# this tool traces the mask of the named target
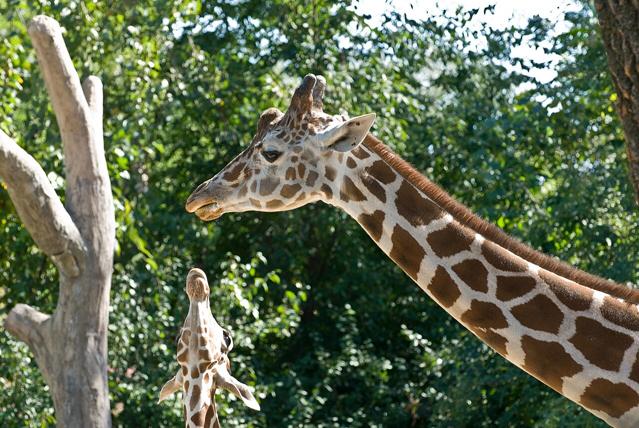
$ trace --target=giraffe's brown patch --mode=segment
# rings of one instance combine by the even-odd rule
[[[255,180],[251,183],[250,187],[250,191],[253,193],[255,193],[257,189],[257,180]]]
[[[454,304],[461,294],[459,288],[447,272],[442,266],[438,266],[432,279],[428,286],[428,289],[436,300],[444,307],[448,308]]]
[[[195,407],[200,396],[200,385],[196,384],[192,386],[194,387],[193,388],[189,405],[190,405],[190,409],[193,410]]]
[[[483,263],[476,259],[467,259],[453,266],[452,269],[459,277],[465,283],[474,290],[484,293],[488,291],[487,280],[488,272]]]
[[[316,181],[319,176],[317,172],[313,171],[310,171],[307,177],[306,181],[306,185],[309,186],[314,186],[314,185]]]
[[[189,391],[190,384],[189,380],[185,380],[184,385],[183,383],[184,391],[187,392]]]
[[[291,198],[301,190],[301,185],[297,184],[292,184],[294,185],[284,185],[281,190],[280,193],[282,197],[287,198]]]
[[[293,147],[293,149],[292,149],[294,153],[300,153],[303,149],[302,147],[298,145],[298,146]]]
[[[508,323],[501,309],[496,305],[489,302],[485,302],[474,299],[471,303],[470,309],[465,312],[461,317],[461,321],[471,327],[485,329],[499,329],[507,327]]]
[[[204,427],[216,428],[215,427],[216,424],[218,428],[219,428],[219,426],[216,420],[214,426],[211,426],[211,424],[216,418],[216,412],[215,407],[214,405],[210,405],[207,410],[204,423]]]
[[[631,370],[629,378],[639,383],[639,352],[637,352],[636,358]]]
[[[285,175],[285,179],[291,181],[289,180],[294,180],[296,177],[296,171],[294,167],[289,167],[286,172]]]
[[[580,398],[579,402],[588,409],[602,411],[615,418],[619,418],[626,412],[639,404],[639,394],[625,383],[614,383],[609,380],[601,378],[597,378],[592,381]]]
[[[359,216],[357,220],[371,236],[375,241],[379,241],[381,237],[383,230],[383,223],[385,216],[384,212],[380,210],[376,210],[371,214],[366,214],[364,213]]]
[[[529,276],[518,275],[516,276],[497,276],[496,281],[497,286],[496,293],[497,298],[502,301],[508,301],[526,294],[535,288],[536,284],[536,280]]]
[[[263,196],[269,195],[272,194],[276,187],[278,186],[280,182],[279,178],[269,177],[265,178],[260,181],[260,187],[259,194]]]
[[[244,198],[246,195],[248,191],[248,187],[245,183],[240,189],[238,192],[238,197],[240,198]]]
[[[412,278],[416,280],[420,267],[421,262],[425,255],[425,251],[416,240],[412,237],[410,233],[404,229],[399,224],[394,227],[391,237],[392,248],[389,254],[392,259]]]
[[[332,198],[333,194],[332,189],[326,184],[322,184],[321,189],[320,187],[321,192],[323,192],[326,198],[327,199],[328,199]]]
[[[474,239],[473,234],[466,228],[455,222],[451,222],[441,229],[433,232],[428,236],[427,241],[435,253],[439,257],[448,257],[466,250],[470,250],[470,246]]]
[[[527,263],[522,259],[502,248],[490,241],[487,240],[482,243],[482,253],[487,261],[496,268],[503,271],[518,272],[525,272],[528,268]]]
[[[367,158],[370,157],[370,154],[360,146],[358,146],[350,152],[352,154],[359,159],[363,159],[362,160]]]
[[[277,199],[273,199],[266,202],[266,207],[269,209],[276,209],[280,208],[284,206],[284,203],[281,201]]]
[[[346,165],[350,168],[352,169],[356,167],[357,165],[353,158],[349,157],[348,159],[347,157]]]
[[[184,365],[182,365],[181,368],[182,374],[183,376],[187,376],[188,372],[188,368]]]
[[[200,360],[208,362],[212,361],[212,356],[210,351],[206,348],[207,349],[200,349],[198,352],[198,356]]]
[[[478,336],[479,338],[496,351],[503,356],[506,356],[507,352],[506,348],[507,340],[506,338],[500,335],[489,329],[473,328],[471,326],[470,330]]]
[[[444,214],[438,206],[428,199],[424,198],[409,182],[403,181],[397,193],[395,201],[398,214],[406,219],[412,225],[416,227],[422,225],[427,225],[432,221],[439,218]]]
[[[556,342],[550,342],[538,340],[528,335],[524,335],[521,340],[522,349],[525,353],[525,358],[523,368],[530,373],[561,394],[563,383],[562,377],[569,377],[578,373],[582,370],[582,366],[575,361],[565,350],[561,344]]]
[[[211,363],[209,362],[200,362],[200,363],[198,366],[199,371],[203,373],[205,373],[207,369],[211,366]]]
[[[558,333],[564,318],[563,314],[559,307],[549,298],[545,295],[539,294],[527,302],[514,307],[511,311],[514,317],[523,325],[534,330],[552,333]]]
[[[205,384],[211,383],[210,382],[210,373],[206,372],[204,375],[204,376],[203,380]]]
[[[303,179],[305,175],[306,168],[304,164],[303,163],[299,163],[297,167],[298,174],[301,180],[302,179]]]
[[[542,269],[539,269],[539,277],[545,282],[560,301],[569,308],[575,311],[584,311],[590,308],[593,296],[593,290],[585,287],[576,286],[573,282],[567,280],[555,274]]]
[[[309,150],[307,150],[302,154],[301,159],[310,165],[310,166],[315,167],[317,166],[317,158],[313,152]]]
[[[244,168],[245,167],[245,163],[243,162],[239,162],[224,174],[222,178],[227,181],[232,181],[230,182],[237,180],[241,172]]]
[[[342,185],[340,189],[340,197],[344,202],[355,201],[361,201],[365,200],[365,196],[363,194],[356,186],[351,179],[347,176],[345,176]]]
[[[578,317],[575,322],[576,328],[575,334],[569,341],[592,363],[603,369],[615,371],[619,369],[625,352],[633,343],[633,339],[629,336],[606,327],[597,321],[586,317]]]
[[[198,378],[200,374],[199,369],[197,366],[195,366],[191,368],[191,377],[192,379],[196,379]]]
[[[373,176],[379,181],[384,184],[389,184],[393,182],[397,177],[397,173],[389,166],[385,162],[381,160],[377,160],[370,166],[366,168],[366,172]]]
[[[199,345],[202,347],[206,346],[206,338],[204,336],[200,336],[199,339]]]
[[[177,355],[177,361],[180,363],[186,363],[187,359],[188,350],[185,350],[185,351]]]
[[[191,420],[197,427],[204,427],[205,417],[205,416],[207,409],[208,408],[204,407],[201,410],[196,413],[192,415]]]
[[[329,166],[325,166],[325,177],[330,181],[334,181],[336,176],[336,171],[333,167]]]
[[[600,310],[604,318],[613,323],[630,330],[639,331],[639,311],[636,306],[623,302],[617,300],[608,296],[605,296]]]
[[[383,203],[387,202],[386,201],[386,192],[384,188],[380,185],[378,181],[373,178],[369,175],[362,176],[362,182],[369,191]]]

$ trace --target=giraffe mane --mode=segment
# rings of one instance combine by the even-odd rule
[[[498,245],[508,250],[527,261],[537,265],[544,269],[592,289],[600,291],[634,304],[639,304],[639,289],[634,289],[580,270],[560,260],[542,253],[512,237],[498,227],[474,214],[469,208],[457,201],[437,185],[425,177],[417,170],[374,136],[369,133],[362,144],[382,158],[388,165],[394,169],[403,177],[424,193],[444,210],[452,215],[454,219]]]

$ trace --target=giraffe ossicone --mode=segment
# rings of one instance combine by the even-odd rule
[[[294,93],[287,112],[269,108],[259,118],[256,133],[249,146],[218,173],[197,187],[186,202],[186,209],[204,220],[212,220],[227,212],[290,210],[320,200],[344,210],[362,226],[377,245],[447,312],[502,356],[553,389],[613,426],[639,426],[639,291],[594,276],[538,252],[507,235],[497,227],[482,220],[413,168],[368,132],[375,118],[372,114],[352,118],[324,113],[322,97],[327,83],[321,76],[307,75]]]
[[[230,333],[219,325],[211,313],[209,300],[210,290],[206,275],[202,270],[195,268],[189,271],[186,281],[186,291],[190,302],[188,313],[178,339],[177,360],[180,366],[175,376],[165,383],[160,392],[158,402],[162,402],[177,391],[182,390],[182,400],[184,408],[185,424],[187,428],[207,428],[220,427],[215,402],[215,392],[217,388],[225,389],[239,398],[251,409],[260,410],[260,407],[247,385],[240,382],[230,374],[230,361],[227,354],[233,349],[233,342]]]

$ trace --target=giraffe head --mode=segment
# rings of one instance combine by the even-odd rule
[[[160,393],[159,403],[178,390],[182,389],[186,423],[186,427],[217,427],[217,416],[214,397],[216,388],[225,389],[240,398],[250,408],[259,410],[259,405],[246,385],[240,382],[230,375],[230,363],[228,355],[233,346],[231,335],[217,323],[210,310],[209,297],[210,291],[206,276],[200,269],[193,269],[187,274],[186,291],[190,302],[189,311],[180,334],[178,343],[177,358],[180,368],[175,376],[164,385]]]
[[[322,98],[326,84],[324,77],[308,74],[293,95],[288,109],[285,114],[275,108],[268,109],[262,113],[258,121],[256,134],[248,147],[217,174],[197,187],[187,200],[186,209],[204,220],[214,220],[226,212],[261,211],[281,211],[293,209],[314,201],[330,199],[333,192],[332,182],[335,178],[336,171],[340,169],[345,152],[351,151],[363,141],[374,121],[376,114],[369,114],[349,119],[341,115],[324,114]]]

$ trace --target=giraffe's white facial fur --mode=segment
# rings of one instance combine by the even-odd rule
[[[320,101],[311,98],[306,105],[299,100],[304,97],[298,88],[287,113],[283,114],[275,109],[269,109],[262,114],[258,123],[257,132],[250,145],[215,176],[201,184],[191,195],[186,204],[187,211],[194,213],[203,220],[214,220],[226,212],[261,211],[281,211],[293,209],[318,200],[327,200],[333,194],[335,171],[341,167],[345,152],[352,151],[364,140],[375,119],[375,113],[348,119],[340,115],[329,115],[321,111]],[[307,87],[307,91],[313,91],[318,97],[317,88]]]

